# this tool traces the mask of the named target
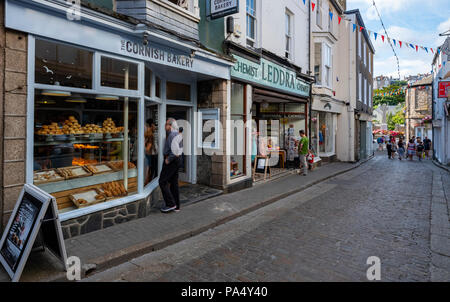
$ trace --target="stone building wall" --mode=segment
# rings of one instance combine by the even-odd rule
[[[221,154],[211,156],[206,154],[198,155],[197,162],[197,183],[220,189],[225,189],[227,182],[227,174],[225,150],[226,150],[227,101],[227,89],[228,81],[224,80],[214,80],[210,81],[198,82],[198,108],[220,108],[220,120],[223,126],[220,138]]]
[[[0,135],[1,141],[0,152],[1,156],[0,163],[0,170],[2,174],[0,178],[0,202],[2,214],[2,228],[5,226],[13,209],[19,194],[25,182],[26,136],[27,118],[27,35],[23,33],[4,28],[4,1],[0,9],[0,84],[0,120],[2,127],[0,127]]]

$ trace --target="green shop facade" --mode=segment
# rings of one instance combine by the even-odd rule
[[[269,157],[268,163],[271,167],[271,171],[283,173],[284,169],[298,167],[298,155],[296,151],[300,129],[309,134],[309,118],[311,85],[314,80],[309,76],[301,73],[300,69],[286,60],[264,50],[258,53],[242,47],[232,42],[227,42],[227,51],[236,61],[231,69],[230,100],[229,118],[233,126],[227,131],[231,144],[231,152],[228,157],[229,172],[228,181],[230,185],[243,182],[250,183],[260,179],[264,175],[254,174],[255,159],[259,157]],[[235,123],[241,119],[246,126],[244,135],[236,135],[238,130]]]

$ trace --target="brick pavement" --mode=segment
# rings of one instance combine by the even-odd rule
[[[213,229],[160,250],[140,257],[84,280],[89,281],[315,281],[366,281],[366,261],[369,256],[378,256],[381,260],[381,281],[450,281],[450,232],[449,215],[450,177],[447,172],[434,166],[430,161],[422,162],[392,161],[383,156],[379,156],[362,167],[310,187],[304,191],[287,197]]]
[[[79,256],[86,269],[95,268],[99,271],[124,262],[151,251],[160,249],[200,233],[269,204],[294,193],[305,189],[325,179],[359,166],[361,164],[337,163],[325,165],[311,173],[307,177],[292,175],[261,184],[245,190],[230,194],[218,196],[205,201],[184,207],[181,212],[168,215],[157,213],[152,214],[145,218],[118,225],[102,230],[65,240],[68,256]],[[65,280],[65,275],[62,271],[62,266],[46,253],[44,254],[33,254],[30,258],[20,281],[38,281]],[[0,266],[0,281],[10,280]]]

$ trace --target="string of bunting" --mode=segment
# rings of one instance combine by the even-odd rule
[[[375,91],[374,96],[380,96],[382,97],[389,96],[401,95],[405,94],[406,88],[407,87],[403,87],[387,92],[376,92]]]
[[[419,49],[424,51],[429,54],[441,53],[449,55],[449,54],[436,47],[427,47],[418,45],[414,43],[407,42],[398,40],[399,39],[393,39],[385,37],[385,36],[353,23],[351,21],[341,17],[342,16],[338,16],[334,19],[337,20],[338,25],[341,25],[343,20],[347,28],[351,24],[353,28],[354,33],[357,29],[360,33],[365,29],[371,39],[373,33],[374,40],[378,40],[379,36],[384,44],[385,40],[392,41],[395,46],[401,48],[406,48],[414,50],[418,53]],[[311,1],[311,9],[313,12],[318,9],[315,2]],[[334,15],[331,10],[329,13],[330,20],[333,21],[333,19]],[[303,0],[303,2],[306,6],[306,0]]]

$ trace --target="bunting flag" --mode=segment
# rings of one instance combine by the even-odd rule
[[[368,30],[361,26],[353,23],[353,22],[344,18],[346,28],[348,28],[349,24],[352,23],[353,27],[353,31],[354,33],[358,27],[360,33],[364,29],[368,32],[369,38],[369,40],[372,33],[373,33],[375,41],[376,41],[379,34],[370,30]],[[397,40],[398,42],[399,46],[401,49],[404,42],[408,48],[408,44],[412,49],[415,49],[417,53],[419,49],[419,46],[420,45],[414,45],[410,43],[403,41],[398,40],[387,37],[389,44],[392,40],[394,44],[394,46],[397,46]],[[428,49],[430,49],[433,54],[435,53],[434,49],[430,47],[428,47],[420,46],[421,49],[428,53]],[[316,3],[315,3],[311,1],[311,10],[314,11],[316,7]],[[333,22],[333,18],[334,14],[331,10],[329,14],[331,22]],[[342,21],[342,17],[338,15],[337,21],[339,25],[340,25]],[[434,48],[437,50],[436,52],[439,56],[441,51],[439,48]],[[385,36],[381,35],[382,41],[384,44],[385,40]],[[303,4],[306,5],[306,0],[303,0]],[[450,53],[442,52],[446,54],[450,55]],[[320,10],[320,7],[316,8]]]

